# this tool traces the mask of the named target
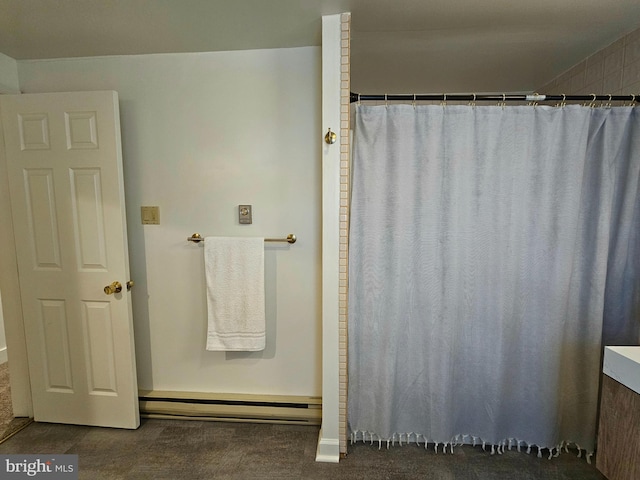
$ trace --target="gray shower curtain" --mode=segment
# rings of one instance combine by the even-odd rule
[[[356,110],[350,228],[349,292],[349,367],[348,418],[352,439],[382,442],[415,442],[448,446],[460,443],[484,442],[500,449],[513,446],[553,450],[570,442],[589,452],[594,452],[601,352],[605,344],[638,344],[638,320],[640,238],[639,227],[640,124],[637,109],[626,107],[609,108],[528,106],[358,106]]]

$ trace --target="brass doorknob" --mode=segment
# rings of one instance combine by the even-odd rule
[[[337,139],[337,135],[336,133],[331,131],[330,127],[324,138],[326,144],[332,144],[336,143]]]
[[[126,287],[129,292],[134,285],[134,281],[132,280],[130,280],[126,282]]]
[[[111,284],[104,287],[104,290],[105,294],[110,295],[116,293],[120,293],[122,290],[122,286],[120,282],[116,281]]]

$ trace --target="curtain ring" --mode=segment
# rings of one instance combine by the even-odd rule
[[[598,96],[594,93],[592,93],[590,94],[594,97],[593,98],[590,104],[588,105],[592,108],[596,107],[595,106],[595,104],[597,97]]]
[[[442,100],[441,105],[443,108],[444,109],[446,105],[447,101],[447,97],[446,93],[443,93],[443,102]]]
[[[473,107],[471,108],[475,108],[476,106],[476,94],[474,93],[472,94],[473,98],[469,105]]]
[[[416,105],[416,95],[414,92],[413,96],[413,100],[412,104],[415,111]]]
[[[358,96],[357,105],[360,106],[361,104],[361,94],[358,94]]]
[[[385,99],[385,107],[388,108],[388,101],[387,94],[384,95]]]
[[[631,94],[631,96],[632,98],[630,103],[629,106],[634,107],[636,102],[636,96],[635,94]]]

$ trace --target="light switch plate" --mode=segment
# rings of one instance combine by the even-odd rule
[[[151,225],[151,224],[155,225],[160,224],[159,210],[159,206],[142,206],[141,209],[142,224]]]
[[[251,224],[252,222],[252,206],[250,205],[239,205],[238,208],[238,213],[239,223],[242,224]]]

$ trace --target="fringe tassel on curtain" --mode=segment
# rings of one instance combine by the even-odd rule
[[[360,441],[373,445],[377,442],[379,450],[385,442],[387,450],[397,442],[401,446],[414,443],[419,447],[422,443],[427,450],[431,444],[435,453],[439,454],[439,446],[442,445],[441,454],[454,453],[454,447],[469,445],[475,447],[481,444],[483,451],[487,451],[488,446],[486,442],[477,436],[466,434],[459,434],[455,436],[448,442],[438,442],[431,440],[424,435],[412,432],[406,433],[394,433],[391,438],[383,438],[374,433],[366,431],[356,431],[350,433],[350,441],[352,445]],[[581,458],[583,454],[588,464],[592,464],[591,460],[594,453],[585,451],[576,442],[564,441],[554,447],[549,448],[530,443],[526,441],[514,438],[507,438],[497,444],[491,444],[491,455],[497,454],[502,455],[506,449],[510,451],[515,447],[519,453],[526,447],[526,454],[531,454],[532,450],[537,448],[537,458],[543,458],[543,450],[548,450],[548,460],[559,456],[563,448],[567,454],[572,445],[577,451],[577,457]]]

